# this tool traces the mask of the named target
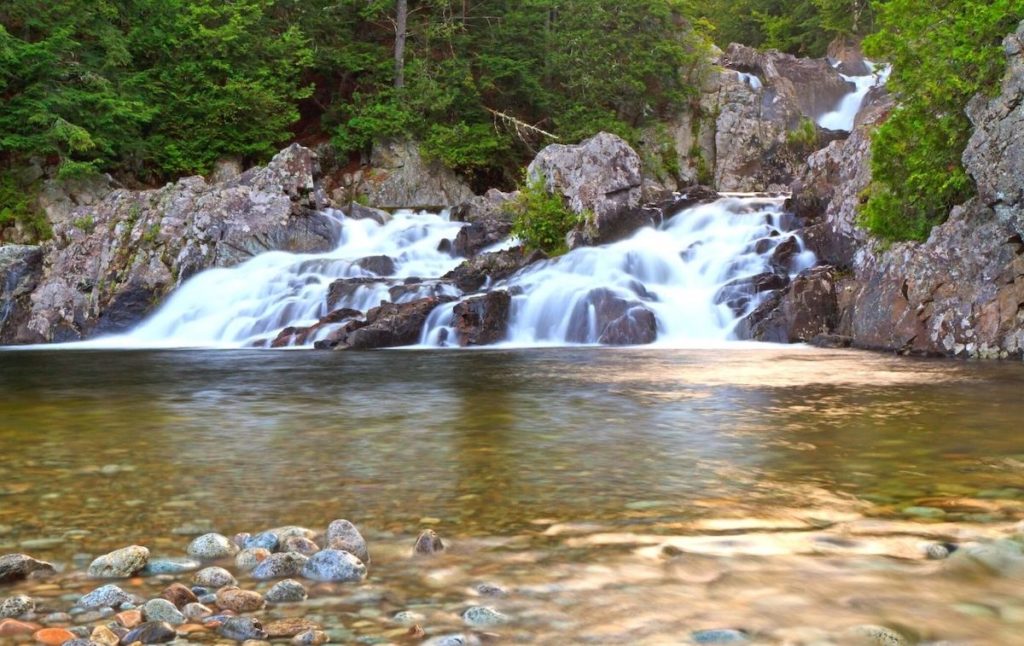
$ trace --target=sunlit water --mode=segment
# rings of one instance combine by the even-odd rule
[[[192,532],[210,527],[227,534],[293,523],[322,529],[332,518],[351,518],[367,535],[373,559],[366,584],[313,587],[310,602],[266,612],[309,616],[327,625],[336,642],[405,641],[389,617],[400,610],[417,609],[429,636],[462,630],[459,615],[469,604],[493,604],[513,620],[493,630],[510,643],[685,643],[693,630],[728,627],[749,630],[757,643],[825,644],[853,624],[882,623],[923,639],[976,644],[1016,644],[1024,622],[1020,578],[962,577],[920,557],[922,542],[1002,534],[1024,515],[1023,367],[1017,363],[987,364],[904,359],[864,353],[767,348],[713,351],[576,349],[526,351],[337,353],[28,351],[0,353],[0,553],[24,550],[74,571],[100,552],[132,543],[148,545],[155,554],[182,555]],[[0,587],[0,597],[26,590],[65,609],[61,595],[97,585],[73,578]],[[424,527],[434,527],[452,545],[449,554],[427,561],[408,558],[414,536]],[[507,588],[505,598],[480,598],[473,588],[483,581]],[[157,591],[167,584],[149,579],[126,584],[139,593]],[[918,517],[920,507],[940,511],[937,520]],[[240,575],[243,587],[267,588]]]

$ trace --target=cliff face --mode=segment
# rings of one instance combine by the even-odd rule
[[[5,286],[0,296],[4,313],[0,318],[0,343],[35,343],[76,340],[104,332],[119,332],[134,326],[180,283],[204,268],[234,265],[267,250],[319,251],[330,249],[336,241],[332,220],[316,211],[320,203],[317,158],[311,151],[296,145],[281,152],[266,166],[211,185],[200,177],[191,177],[152,191],[115,190],[93,203],[80,205],[53,222],[54,237],[39,248],[31,247],[8,253],[10,262],[0,260],[0,276]]]
[[[832,333],[846,338],[856,346],[928,354],[981,357],[1024,356],[1024,106],[1024,24],[1004,42],[1009,64],[1000,95],[991,101],[978,96],[968,110],[976,129],[962,160],[979,187],[979,197],[953,209],[946,223],[934,229],[926,243],[899,243],[886,248],[867,238],[855,224],[860,192],[870,184],[870,132],[887,114],[886,100],[879,100],[863,114],[849,140],[835,142],[810,157],[806,171],[794,185],[794,209],[810,221],[805,237],[822,261],[836,267],[838,322]]]

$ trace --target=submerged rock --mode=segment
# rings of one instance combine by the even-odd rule
[[[121,644],[133,644],[137,642],[144,644],[167,643],[175,640],[177,636],[175,629],[169,623],[152,621],[142,624],[128,632],[121,640]]]
[[[248,590],[244,590],[234,586],[227,586],[218,591],[216,595],[216,603],[221,609],[234,611],[239,613],[252,612],[258,610],[264,606],[264,598],[260,593]]]
[[[0,583],[8,583],[24,579],[35,572],[48,573],[54,573],[55,571],[53,564],[37,560],[32,557],[25,554],[7,554],[0,557]]]
[[[286,579],[275,584],[267,593],[265,597],[267,601],[274,603],[291,603],[304,601],[308,596],[306,588],[299,582],[293,579]]]
[[[143,619],[148,622],[165,622],[172,625],[179,625],[185,623],[186,618],[177,608],[174,603],[162,598],[149,600],[142,608]]]
[[[293,617],[274,620],[267,623],[263,627],[267,635],[271,639],[288,638],[293,637],[303,632],[313,630],[320,630],[321,626],[317,623],[311,620],[300,617]]]
[[[197,601],[197,596],[187,587],[180,583],[175,582],[170,585],[161,592],[160,597],[172,603],[175,607],[180,608]]]
[[[506,615],[489,606],[475,606],[467,609],[462,615],[464,623],[470,627],[481,628],[491,627],[505,624],[509,622],[510,618]]]
[[[111,607],[116,608],[125,603],[133,601],[133,597],[114,584],[107,584],[88,593],[79,599],[77,605],[86,609],[93,609],[107,607]]]
[[[413,547],[413,554],[422,556],[438,554],[444,551],[446,547],[439,535],[433,529],[425,529],[418,537]]]
[[[366,566],[354,555],[348,552],[332,549],[326,549],[311,557],[302,569],[302,577],[318,581],[335,582],[357,582],[363,580],[366,576]]]
[[[186,552],[193,557],[201,560],[210,561],[233,556],[238,550],[237,546],[226,537],[220,534],[214,533],[208,533],[194,539],[189,545]]]
[[[250,574],[255,580],[267,580],[285,577],[295,576],[301,573],[308,560],[306,556],[298,553],[290,552],[272,554],[254,568]]]
[[[853,644],[862,644],[866,646],[909,646],[909,641],[901,634],[891,629],[882,626],[866,624],[849,628],[844,634]]]
[[[709,629],[691,632],[691,637],[694,642],[698,644],[730,644],[745,643],[750,641],[749,635],[745,631],[734,629]]]
[[[237,582],[234,576],[226,569],[219,567],[208,567],[196,573],[193,579],[194,584],[200,586],[215,589],[226,586],[233,585]]]
[[[161,557],[149,561],[140,573],[144,575],[154,575],[169,574],[174,575],[186,573],[200,569],[202,565],[200,561],[189,558],[171,558]]]
[[[264,640],[268,637],[260,621],[251,617],[229,617],[218,627],[217,631],[220,636],[237,641],[256,640]]]
[[[591,343],[596,342],[611,345],[631,345],[652,343],[657,337],[657,322],[653,313],[638,301],[625,299],[608,289],[601,288],[592,290],[577,302],[571,314],[566,341],[573,343]]]
[[[264,548],[256,547],[258,548],[246,548],[241,550],[235,557],[235,566],[241,570],[245,571],[249,571],[255,568],[263,561],[271,555],[271,551]]]
[[[369,565],[370,558],[366,541],[353,523],[343,518],[330,522],[326,532],[327,546],[332,549],[347,551],[361,560],[364,564]]]
[[[34,610],[36,605],[31,598],[25,595],[17,595],[3,600],[0,604],[0,619],[9,618],[16,619]]]
[[[144,568],[149,558],[149,550],[143,546],[134,545],[119,549],[99,557],[92,562],[88,569],[89,576],[99,578],[127,578]]]

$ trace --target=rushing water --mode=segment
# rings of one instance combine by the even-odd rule
[[[866,61],[870,70],[870,74],[859,76],[850,76],[841,74],[843,79],[853,84],[855,89],[842,98],[833,110],[819,117],[817,124],[824,128],[835,130],[852,131],[856,117],[859,112],[865,97],[871,89],[885,84],[892,69],[889,65],[878,66]]]
[[[650,310],[656,315],[660,345],[713,345],[729,339],[739,318],[752,311],[767,294],[751,292],[731,301],[718,297],[723,287],[772,270],[795,274],[815,263],[814,256],[790,230],[792,218],[781,210],[782,198],[727,198],[676,213],[657,228],[645,227],[627,240],[606,246],[582,248],[555,259],[537,263],[489,289],[508,289],[515,294],[506,344],[519,346],[593,344],[600,340],[593,300],[604,294]],[[342,212],[331,212],[338,222],[340,242],[333,251],[321,254],[265,253],[237,267],[211,269],[187,281],[155,314],[129,334],[86,342],[85,347],[153,348],[158,347],[246,347],[272,340],[287,326],[310,326],[333,309],[346,308],[365,311],[392,297],[389,291],[401,285],[400,303],[436,293],[461,296],[456,287],[437,280],[464,260],[439,249],[443,240],[453,238],[463,225],[449,220],[448,215],[402,211],[385,223],[347,218]],[[455,302],[435,309],[422,333],[423,345],[444,346]],[[365,282],[328,306],[330,284],[340,278],[358,278]],[[310,346],[341,324],[324,326],[306,341]],[[782,244],[796,245],[782,262],[773,257]],[[509,247],[516,242],[508,239],[494,248]]]
[[[0,553],[23,550],[72,570],[102,551],[138,542],[163,555],[182,555],[191,532],[212,528],[227,534],[293,523],[322,529],[332,518],[347,517],[364,529],[373,558],[367,583],[313,588],[309,602],[266,612],[309,616],[327,625],[337,643],[400,641],[406,629],[390,623],[392,613],[414,608],[429,636],[462,629],[458,614],[470,604],[490,603],[513,618],[496,630],[507,642],[685,644],[692,630],[734,627],[752,632],[757,643],[826,644],[854,624],[886,624],[918,638],[964,644],[1017,644],[1024,621],[1020,576],[966,576],[922,557],[921,543],[1000,535],[1024,515],[1023,366],[918,360],[863,353],[765,347],[759,350],[576,349],[363,353],[23,351],[0,353]],[[61,609],[61,596],[97,585],[71,577],[59,585],[32,583],[0,587],[0,597],[25,590]],[[434,527],[452,545],[449,554],[429,561],[409,559],[411,542],[422,527]],[[503,586],[508,597],[482,599],[473,587],[483,581]],[[166,583],[148,579],[128,584],[133,591],[154,593]],[[240,574],[242,587],[267,589]]]

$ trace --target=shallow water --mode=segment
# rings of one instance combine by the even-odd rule
[[[285,611],[323,619],[337,641],[398,639],[405,630],[387,622],[393,612],[414,607],[427,616],[423,627],[432,635],[459,629],[459,612],[475,602],[495,605],[514,618],[497,632],[510,641],[552,643],[685,643],[691,630],[742,627],[764,643],[822,643],[856,623],[885,623],[917,637],[991,644],[1018,643],[1024,617],[1019,578],[964,578],[921,558],[921,542],[1001,535],[1024,515],[1023,365],[1015,363],[970,363],[908,359],[856,352],[764,347],[729,350],[556,349],[454,352],[402,351],[359,353],[164,351],[0,351],[0,552],[25,551],[73,570],[103,551],[137,542],[162,555],[182,555],[191,531],[209,527],[228,535],[293,523],[321,529],[334,518],[349,518],[362,528],[374,554],[368,582],[360,586],[320,586],[309,603]],[[449,554],[427,562],[407,558],[413,540],[423,527],[433,527],[452,544]],[[471,587],[481,581],[499,584],[511,593],[502,599],[476,599]],[[95,585],[71,579],[41,593],[57,595]],[[139,591],[161,588],[160,582],[139,581]]]

